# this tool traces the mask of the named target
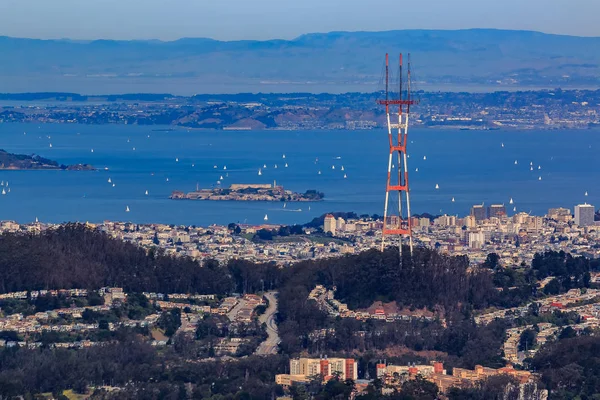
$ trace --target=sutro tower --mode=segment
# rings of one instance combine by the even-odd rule
[[[402,249],[402,240],[404,236],[408,236],[411,255],[413,249],[410,204],[410,197],[407,158],[407,143],[410,106],[416,103],[411,97],[411,85],[410,54],[408,55],[407,76],[407,82],[406,89],[403,88],[403,59],[401,53],[399,59],[399,90],[397,99],[390,99],[389,82],[389,57],[386,53],[385,70],[385,100],[378,100],[378,104],[385,105],[386,110],[389,144],[389,153],[383,225],[381,250],[385,249],[385,241],[388,236],[398,236],[398,242],[400,253]],[[390,193],[398,193],[398,212],[396,216],[394,210],[388,215],[390,197]],[[397,177],[392,178],[392,169],[396,169]],[[397,155],[396,165],[394,165],[393,154]],[[398,117],[397,122],[392,122],[392,116],[395,120],[396,113]]]

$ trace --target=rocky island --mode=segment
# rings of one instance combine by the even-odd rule
[[[286,190],[282,186],[278,186],[274,183],[273,185],[269,184],[233,184],[228,188],[222,188],[220,187],[208,189],[197,189],[187,194],[181,191],[173,191],[170,198],[179,200],[183,199],[190,200],[219,200],[242,201],[287,201],[291,202],[306,201],[320,201],[324,199],[324,194],[315,190],[308,190],[304,193],[299,193]]]
[[[89,164],[81,164],[65,165],[49,159],[44,158],[38,155],[32,155],[16,154],[10,153],[0,148],[0,170],[76,170],[74,171],[94,170],[93,166]]]

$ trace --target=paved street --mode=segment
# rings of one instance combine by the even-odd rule
[[[256,353],[260,355],[277,354],[279,341],[278,330],[275,319],[275,315],[277,311],[277,297],[276,299],[277,292],[266,292],[265,297],[269,300],[269,305],[264,314],[259,317],[260,324],[266,323],[266,329],[269,337],[258,346]]]

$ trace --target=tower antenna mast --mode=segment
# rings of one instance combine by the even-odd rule
[[[385,105],[388,132],[389,152],[383,222],[381,250],[384,250],[388,236],[398,236],[399,251],[402,252],[402,237],[408,237],[410,251],[412,256],[413,248],[412,231],[407,156],[407,145],[410,105],[417,103],[411,97],[410,54],[408,55],[407,84],[406,96],[403,92],[403,57],[400,53],[399,62],[399,90],[398,99],[389,99],[389,55],[386,53],[385,90],[385,100],[378,100],[378,104]],[[389,209],[389,199],[392,192],[398,192],[398,207],[397,214]],[[392,182],[392,171],[394,155],[396,153],[397,171],[397,178]],[[395,119],[396,113],[398,117],[397,123],[392,122],[392,115]]]

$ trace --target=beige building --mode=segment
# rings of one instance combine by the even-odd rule
[[[325,233],[329,232],[333,235],[337,234],[336,233],[336,220],[334,216],[328,213],[325,217],[324,222],[324,226],[323,230]]]

